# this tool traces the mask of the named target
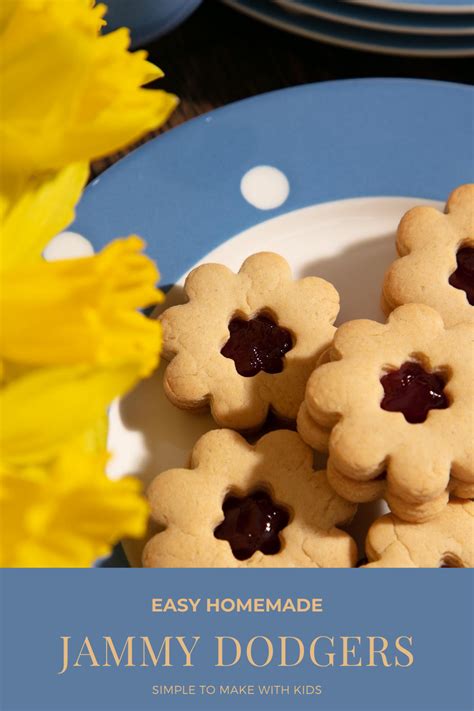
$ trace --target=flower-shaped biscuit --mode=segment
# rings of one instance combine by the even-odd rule
[[[441,314],[447,326],[464,321],[474,321],[474,184],[467,184],[456,189],[449,197],[444,214],[432,207],[422,206],[410,210],[403,218],[398,228],[397,241],[397,251],[401,258],[395,261],[386,273],[383,286],[382,304],[387,315],[393,308],[406,303],[424,303],[436,309]]]
[[[161,530],[146,545],[143,555],[144,567],[353,567],[356,561],[356,545],[351,536],[335,527],[352,519],[356,506],[343,499],[330,488],[324,471],[314,472],[312,451],[294,431],[278,430],[265,435],[253,446],[232,430],[213,430],[202,436],[193,449],[190,469],[170,470],[156,477],[148,491],[152,520]]]
[[[183,409],[200,409],[209,404],[214,418],[219,425],[243,430],[257,428],[263,423],[270,407],[279,417],[294,420],[303,399],[306,382],[320,354],[331,343],[335,330],[333,324],[339,309],[339,298],[334,286],[319,278],[311,276],[294,282],[287,262],[275,253],[260,253],[247,258],[237,275],[223,265],[208,264],[198,267],[189,274],[185,284],[188,303],[170,308],[162,315],[164,356],[171,361],[166,370],[164,381],[165,390],[171,402]]]
[[[358,503],[384,497],[393,511],[403,520],[418,521],[433,517],[446,505],[449,491],[464,499],[474,495],[474,459],[473,455],[474,359],[473,355],[474,323],[465,323],[445,329],[441,316],[426,305],[407,304],[393,311],[386,324],[365,320],[346,322],[338,331],[329,354],[331,361],[317,368],[308,381],[305,400],[298,417],[298,430],[303,439],[318,450],[329,450],[328,480],[342,496]]]
[[[424,523],[405,523],[392,514],[385,515],[373,523],[368,533],[366,544],[367,555],[370,562],[366,567],[406,567],[435,568],[439,567],[470,568],[474,567],[474,502],[453,498],[438,516]]]

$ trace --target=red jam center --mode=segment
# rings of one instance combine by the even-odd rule
[[[464,247],[459,249],[456,256],[457,262],[457,269],[453,272],[449,278],[450,285],[458,289],[465,291],[469,304],[474,306],[474,248],[470,247]]]
[[[421,423],[425,421],[431,409],[445,409],[449,407],[448,399],[444,393],[445,381],[440,373],[428,373],[418,362],[405,362],[398,370],[392,371],[382,376],[380,380],[384,389],[384,396],[381,402],[382,409],[393,412],[401,412],[409,423]]]
[[[239,560],[245,560],[249,558],[258,550],[267,555],[275,554],[279,552],[281,545],[278,533],[289,523],[289,512],[283,507],[277,506],[266,491],[258,490],[245,497],[230,496],[226,498],[223,504],[224,520],[217,527],[214,532],[215,537],[221,540],[227,540],[231,547],[234,557]]]
[[[289,331],[280,327],[268,316],[260,314],[249,320],[236,317],[231,320],[229,324],[230,338],[220,352],[226,357],[233,359],[238,373],[245,377],[251,377],[256,375],[261,371],[271,374],[282,373],[284,363],[283,360],[286,353],[291,350],[293,346],[292,337]]]
[[[450,554],[445,554],[442,558],[440,563],[438,567],[441,568],[462,568],[464,567],[460,559]]]

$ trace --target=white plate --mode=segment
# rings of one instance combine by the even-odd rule
[[[395,233],[399,220],[408,209],[419,204],[429,204],[441,207],[438,202],[409,198],[381,197],[343,200],[305,208],[279,216],[248,229],[220,245],[197,263],[220,262],[237,271],[245,258],[256,251],[265,250],[278,252],[288,260],[296,278],[312,275],[322,276],[334,284],[341,295],[341,309],[337,324],[350,319],[365,317],[384,320],[379,304],[381,284],[384,272],[395,256]],[[165,363],[154,374],[120,402],[113,403],[110,415],[109,449],[115,453],[109,468],[110,477],[117,478],[132,472],[147,485],[159,473],[167,469],[186,466],[190,452],[197,439],[215,426],[211,416],[180,411],[168,402],[163,391],[162,380]],[[369,524],[387,509],[384,502],[361,506],[356,518],[348,529],[356,538],[361,550]],[[169,291],[166,307],[183,301],[182,287],[186,275]],[[317,454],[317,466],[324,467],[325,457]],[[127,553],[136,561],[133,546]]]

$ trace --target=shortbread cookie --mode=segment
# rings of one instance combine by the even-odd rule
[[[287,262],[280,256],[272,253],[260,253],[247,258],[237,275],[223,265],[207,264],[194,269],[186,280],[185,287],[188,303],[170,308],[162,315],[164,357],[171,361],[166,370],[164,381],[165,391],[171,402],[183,409],[196,410],[210,405],[213,417],[219,425],[242,430],[254,429],[263,424],[269,408],[282,418],[294,421],[303,398],[306,382],[322,351],[329,346],[335,331],[333,324],[339,309],[339,297],[334,287],[322,279],[312,276],[294,282]]]
[[[214,430],[202,436],[195,446],[191,458],[191,468],[170,470],[156,477],[148,491],[152,520],[163,531],[155,535],[146,545],[142,563],[147,567],[217,567],[240,568],[273,567],[350,567],[356,564],[357,554],[355,540],[335,526],[348,522],[354,515],[357,506],[344,500],[331,488],[324,471],[314,472],[312,449],[304,444],[296,432],[279,430],[266,434],[252,447],[243,437],[231,430]]]
[[[355,502],[364,502],[383,497],[397,516],[408,521],[424,520],[436,515],[446,506],[449,491],[462,498],[474,497],[474,455],[473,451],[474,403],[474,323],[466,323],[446,328],[440,315],[428,306],[409,304],[396,309],[385,324],[367,320],[348,321],[338,329],[330,354],[331,361],[317,368],[308,381],[305,400],[298,418],[298,431],[306,442],[321,451],[329,451],[328,480],[341,496]]]
[[[386,273],[383,286],[382,306],[387,314],[397,306],[408,303],[424,303],[436,309],[442,316],[447,326],[464,321],[474,321],[474,184],[467,184],[456,189],[448,198],[445,215],[432,207],[422,206],[410,210],[403,218],[398,228],[397,241],[397,251],[401,258],[395,261]]]
[[[373,523],[367,536],[366,547],[369,564],[363,567],[381,568],[399,567],[436,568],[440,567],[463,568],[474,568],[474,502],[453,498],[438,516],[424,523],[406,523],[392,514],[385,515]]]

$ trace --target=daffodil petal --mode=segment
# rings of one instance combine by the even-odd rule
[[[83,447],[82,438],[77,438],[65,445],[53,461],[42,466],[0,469],[0,566],[5,567],[87,567],[96,559],[107,554],[114,543],[124,537],[141,537],[145,531],[148,515],[148,506],[142,495],[140,482],[129,477],[116,482],[110,481],[103,472],[107,456],[105,450],[89,451]]]
[[[137,381],[140,374],[136,364],[127,364],[112,368],[93,368],[85,366],[73,366],[62,368],[46,368],[27,373],[0,389],[0,451],[5,462],[23,464],[46,461],[56,454],[64,443],[101,418],[112,400],[117,396],[128,391]]]
[[[96,158],[119,149],[129,142],[137,140],[140,136],[162,124],[167,120],[180,101],[175,95],[159,90],[142,90],[143,93],[154,94],[145,100],[135,104],[125,102],[121,109],[121,120],[117,121],[117,107],[112,107],[105,109],[86,126],[77,125],[70,143],[75,147],[81,146],[81,151],[71,152],[71,159],[77,159],[84,149]],[[106,134],[107,139],[103,140]]]
[[[136,363],[140,373],[147,375],[157,364],[161,345],[161,328],[159,322],[146,317],[136,309],[162,301],[163,293],[154,287],[160,275],[153,262],[141,252],[145,244],[137,236],[111,242],[101,253],[91,257],[30,265],[16,268],[3,275],[3,287],[0,294],[0,315],[2,322],[0,333],[0,354],[3,359],[32,366],[87,363],[116,366],[125,363]]]
[[[7,271],[18,265],[24,265],[39,260],[42,252],[49,240],[66,227],[74,219],[74,208],[86,183],[89,171],[87,163],[76,163],[65,168],[55,175],[38,183],[31,179],[25,186],[20,197],[11,200],[4,192],[0,204],[1,237],[0,270]]]
[[[116,150],[162,124],[177,104],[177,98],[163,91],[141,88],[146,84],[163,76],[163,72],[148,61],[146,51],[129,52],[129,30],[122,28],[106,35],[99,35],[104,7],[77,0],[18,0],[16,5],[0,15],[2,52],[0,58],[0,89],[3,110],[0,119],[0,136],[4,172],[10,182],[16,174],[27,175],[59,170],[69,163],[88,161]]]

